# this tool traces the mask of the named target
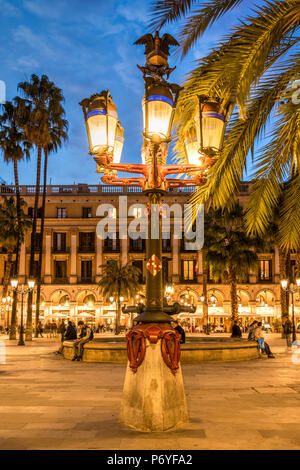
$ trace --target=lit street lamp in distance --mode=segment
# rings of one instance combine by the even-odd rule
[[[293,336],[293,342],[296,341],[296,330],[295,326],[294,305],[294,294],[298,292],[299,294],[300,292],[300,278],[296,278],[296,286],[293,281],[292,283],[291,281],[290,284],[288,279],[282,279],[281,282],[281,286],[282,290],[291,294],[292,298],[292,316]]]
[[[2,320],[2,313],[4,310],[4,321],[5,323],[5,318],[7,315],[7,327],[9,324],[9,313],[12,307],[13,299],[9,294],[5,297],[2,297],[2,302],[1,317]]]
[[[23,283],[20,288],[19,290],[18,287],[18,281],[17,279],[13,279],[12,281],[11,279],[11,285],[13,290],[17,295],[21,293],[21,319],[20,332],[18,344],[20,346],[24,346],[25,344],[24,340],[23,321],[23,307],[24,295],[34,290],[35,282],[34,280],[28,280],[28,284],[26,287]]]

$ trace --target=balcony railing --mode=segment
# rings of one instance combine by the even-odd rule
[[[81,277],[78,281],[78,283],[83,284],[90,284],[94,283],[94,279],[91,275],[91,277]]]
[[[53,283],[56,284],[69,284],[69,278],[65,277],[56,277],[53,279]]]
[[[47,185],[47,196],[62,194],[68,196],[94,194],[92,195],[111,194],[126,194],[141,193],[143,188],[136,186],[101,185],[103,184],[96,185],[81,184],[76,185]],[[20,196],[30,196],[35,195],[36,189],[35,185],[24,185],[20,186]],[[178,188],[169,188],[168,193],[173,193],[185,195],[185,194],[194,192],[197,188],[190,186],[186,187]],[[6,185],[2,184],[0,187],[0,195],[16,195],[16,185]],[[241,194],[249,194],[250,182],[241,182]],[[42,194],[43,190],[43,186],[40,186],[39,193]]]
[[[52,253],[54,254],[58,254],[63,253],[61,254],[70,253],[70,248],[67,247],[59,249],[56,247],[52,247]]]
[[[78,253],[94,253],[95,251],[95,247],[94,245],[91,245],[87,246],[79,246],[78,251]]]

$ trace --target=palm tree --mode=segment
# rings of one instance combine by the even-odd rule
[[[61,118],[57,117],[55,127],[51,128],[51,142],[48,147],[49,148],[44,148],[44,161],[43,184],[42,206],[41,209],[41,222],[40,235],[41,241],[39,253],[39,257],[37,279],[36,311],[35,333],[35,337],[38,337],[38,331],[37,326],[39,321],[40,305],[41,278],[42,270],[43,247],[44,233],[45,210],[46,200],[47,169],[48,163],[48,155],[50,152],[57,151],[62,144],[62,140],[66,140],[67,136],[66,131],[67,124],[65,120]]]
[[[33,275],[34,265],[34,257],[36,249],[36,238],[37,220],[40,189],[40,177],[42,153],[43,149],[46,156],[50,150],[58,148],[66,137],[65,131],[68,125],[64,119],[64,110],[62,104],[63,100],[62,91],[53,84],[45,74],[41,78],[33,74],[29,82],[23,82],[19,83],[18,87],[22,92],[25,98],[19,98],[18,101],[24,132],[27,139],[37,148],[37,160],[36,183],[32,230],[32,232],[29,273],[31,277]],[[26,334],[26,341],[32,341],[32,291],[28,295]],[[37,283],[40,286],[40,267],[38,270]],[[44,183],[43,199],[45,207],[45,185]],[[47,175],[47,158],[45,158],[45,167]]]
[[[246,18],[242,18],[209,55],[198,62],[185,81],[185,89],[179,101],[176,119],[178,127],[178,139],[177,152],[184,159],[182,144],[186,131],[191,128],[198,104],[197,95],[204,95],[219,102],[221,112],[229,109],[227,129],[223,149],[207,176],[207,183],[197,191],[192,201],[200,203],[210,201],[216,209],[226,207],[236,199],[247,163],[248,155],[251,151],[255,167],[254,179],[246,219],[247,232],[262,236],[265,232],[281,191],[281,184],[290,178],[290,184],[287,190],[285,202],[281,209],[281,218],[285,221],[280,230],[280,244],[283,249],[300,249],[300,189],[299,156],[300,140],[299,133],[300,111],[292,99],[294,81],[299,78],[300,68],[299,36],[298,31],[300,24],[300,0],[267,0],[250,11]],[[241,4],[250,5],[244,0],[213,0],[209,2],[196,0],[161,0],[154,3],[153,25],[159,28],[170,22],[185,19],[181,30],[181,52],[184,57],[208,28],[236,6]],[[259,142],[267,129],[265,145],[254,155],[254,147]]]
[[[118,335],[120,330],[121,303],[120,298],[122,296],[131,298],[140,290],[139,279],[141,273],[140,269],[128,263],[123,266],[121,262],[114,260],[109,260],[106,265],[102,265],[103,275],[99,283],[99,288],[101,293],[105,300],[109,300],[110,296],[116,298],[116,307],[117,305],[116,315],[115,334]]]
[[[14,275],[17,276],[19,269],[19,259],[22,234],[21,219],[21,203],[18,170],[18,162],[25,158],[29,160],[31,144],[25,137],[18,118],[18,110],[16,104],[12,102],[7,102],[1,105],[3,112],[0,116],[0,148],[3,152],[4,160],[8,163],[12,162],[13,163],[16,192],[16,203],[18,227],[18,235],[16,247],[16,257],[14,266],[15,270]],[[16,318],[17,300],[17,295],[15,291],[13,295],[12,318]],[[15,330],[11,330],[10,339],[15,339]]]
[[[279,268],[280,280],[289,278],[291,265],[290,258],[291,250],[286,250],[280,246],[280,239],[282,220],[280,216],[282,205],[284,204],[285,194],[285,189],[283,186],[282,192],[277,205],[274,209],[273,212],[272,218],[265,235],[264,236],[264,241],[266,249],[269,251],[275,247],[273,246],[278,246],[279,260]],[[289,293],[284,291],[284,290],[280,289],[281,318],[281,320],[283,325],[285,321],[289,314]]]
[[[24,213],[25,201],[21,198],[19,202],[20,205],[19,210],[19,220],[17,216],[17,209],[13,195],[9,198],[3,195],[3,202],[0,208],[0,245],[7,251],[7,259],[3,282],[2,297],[6,297],[8,287],[10,278],[12,274],[13,255],[16,250],[17,244],[23,242],[26,233],[31,227],[31,219]],[[10,339],[15,339],[16,329],[16,309],[12,311]]]
[[[206,262],[212,269],[212,276],[217,280],[221,278],[230,284],[231,305],[232,323],[238,319],[238,308],[237,283],[247,281],[249,270],[257,267],[258,263],[258,259],[256,251],[260,244],[257,240],[249,237],[246,233],[243,221],[243,210],[239,204],[235,203],[234,207],[230,210],[213,210],[211,207],[205,218],[205,239],[203,249]]]

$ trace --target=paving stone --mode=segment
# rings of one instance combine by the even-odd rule
[[[126,365],[112,364],[73,363],[53,354],[59,343],[54,340],[40,339],[22,349],[7,342],[7,363],[0,366],[0,449],[133,449],[166,450],[193,449],[300,449],[300,366],[293,364],[290,353],[285,352],[284,341],[275,335],[270,340],[271,348],[276,354],[276,359],[271,361],[266,359],[247,362],[183,365],[183,374],[190,418],[190,423],[176,430],[163,433],[140,433],[117,423]]]

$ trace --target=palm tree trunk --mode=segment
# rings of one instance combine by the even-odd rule
[[[37,284],[36,307],[35,335],[36,339],[38,336],[38,331],[37,326],[39,321],[40,307],[40,300],[41,282],[43,251],[44,226],[45,214],[46,191],[47,173],[48,151],[44,149],[44,166],[43,189],[42,205],[41,214],[41,226],[40,233],[41,241],[39,254],[38,271]]]
[[[42,152],[42,148],[38,146],[37,166],[36,181],[35,196],[34,209],[31,240],[30,262],[29,269],[29,274],[31,278],[33,275],[34,260],[35,250],[36,228],[37,224],[37,216],[39,200],[40,182],[41,160]],[[32,290],[28,293],[27,308],[27,315],[26,330],[25,337],[27,341],[32,341],[32,308],[33,292]]]
[[[120,334],[119,333],[120,316],[121,312],[121,305],[120,298],[121,294],[120,283],[119,285],[117,295],[117,304],[116,317],[115,334],[116,335]]]
[[[20,251],[22,238],[21,215],[21,210],[20,191],[18,173],[17,159],[13,159],[14,173],[15,182],[16,190],[16,205],[17,213],[18,231],[16,251],[16,257],[15,264],[14,275],[17,279],[19,271],[19,267]],[[14,341],[16,338],[16,332],[17,310],[17,294],[14,290],[13,299],[11,321],[9,339]]]
[[[296,279],[300,278],[300,248],[299,248],[296,253],[296,269],[295,276],[296,274]]]
[[[230,285],[231,305],[231,316],[232,324],[233,326],[234,322],[238,320],[238,308],[237,287],[237,282],[235,270],[233,266],[229,266],[229,281]]]
[[[3,286],[2,297],[6,297],[9,283],[10,276],[11,274],[11,270],[13,262],[13,249],[11,248],[7,248],[7,260],[6,267],[3,280]]]
[[[208,268],[205,268],[203,271],[203,295],[204,299],[203,306],[203,311],[205,332],[208,336],[209,334],[208,315],[208,308],[207,293],[208,273],[209,272]]]
[[[289,259],[290,258],[289,253],[284,252],[279,246],[279,264],[280,276],[280,280],[284,279],[288,277],[288,273]],[[288,317],[289,313],[289,297],[287,292],[280,288],[280,295],[281,315],[281,319],[283,325],[284,323]],[[282,336],[284,336],[283,329],[282,330]]]

